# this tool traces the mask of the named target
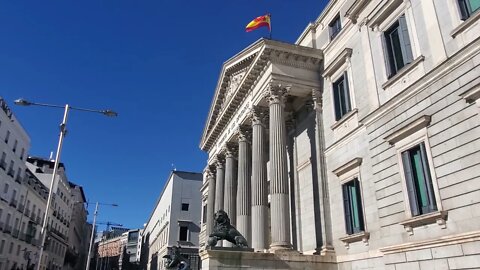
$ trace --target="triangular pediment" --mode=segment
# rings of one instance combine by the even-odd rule
[[[229,119],[227,116],[232,114],[261,75],[266,66],[272,61],[281,62],[286,62],[299,65],[305,68],[318,68],[322,55],[320,51],[315,49],[266,39],[260,39],[225,62],[222,67],[204,130],[200,144],[200,148],[208,151],[213,142]]]

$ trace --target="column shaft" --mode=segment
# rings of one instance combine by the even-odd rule
[[[268,195],[267,168],[265,148],[266,147],[264,119],[264,113],[258,108],[254,108],[252,111],[252,187],[252,247],[257,251],[262,251],[268,248],[268,239],[267,235],[268,223]]]
[[[228,147],[226,151],[225,168],[225,189],[224,206],[223,210],[229,215],[231,225],[236,226],[236,191],[237,187],[236,162],[234,154],[234,150],[232,147]],[[234,246],[229,242],[224,240],[224,246],[229,247]]]
[[[205,214],[207,215],[206,218],[207,225],[206,230],[206,238],[208,241],[208,238],[213,229],[214,207],[215,202],[216,180],[212,172],[208,171],[210,172],[207,172],[208,186],[207,208],[207,210]]]
[[[281,249],[291,249],[289,203],[289,194],[287,162],[287,152],[286,154],[287,141],[284,106],[284,96],[286,93],[286,89],[279,87],[273,87],[270,89],[269,104],[269,112],[270,120],[269,124],[270,132],[270,169],[271,219],[271,230],[272,242],[270,246],[272,250]]]
[[[214,212],[216,212],[219,210],[223,210],[224,204],[224,168],[223,161],[219,160],[217,160],[216,165],[216,180],[215,203]]]
[[[246,239],[249,245],[251,245],[251,170],[250,149],[250,145],[247,137],[246,130],[240,130],[239,134],[238,153],[238,171],[237,202],[237,213],[236,224],[237,229]]]

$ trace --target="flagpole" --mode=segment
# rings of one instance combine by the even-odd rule
[[[269,30],[270,30],[269,33],[270,31],[269,35],[269,39],[272,40],[272,26],[271,19],[271,15],[272,14],[268,13],[269,19],[270,20],[269,27],[270,25]]]

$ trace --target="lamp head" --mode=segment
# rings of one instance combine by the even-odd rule
[[[101,114],[103,114],[109,117],[117,117],[118,115],[118,113],[114,111],[110,110],[105,110],[101,112],[103,113]]]
[[[16,100],[15,99],[14,104],[21,106],[27,106],[32,105],[32,103],[22,98],[20,98]]]

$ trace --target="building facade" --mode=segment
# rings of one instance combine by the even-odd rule
[[[37,249],[35,245],[35,241],[30,241],[30,243],[26,240],[27,226],[29,222],[29,211],[26,205],[30,196],[28,193],[30,189],[26,177],[26,168],[25,161],[27,157],[30,146],[30,138],[8,106],[6,102],[0,97],[0,189],[0,269],[10,269],[13,267],[26,267],[31,261]]]
[[[330,269],[480,269],[480,189],[478,185],[480,173],[480,100],[480,14],[478,1],[468,0],[331,0],[316,21],[308,25],[295,44],[263,39],[259,40],[230,59],[223,66],[199,147],[208,153],[203,186],[202,247],[213,225],[213,213],[222,208],[228,213],[232,222],[256,251],[270,253],[278,251],[297,251]],[[203,252],[202,260],[211,262],[209,252]]]
[[[142,248],[141,253],[145,260],[141,260],[143,269],[154,270],[165,269],[163,260],[163,256],[170,253],[172,246],[181,246],[183,255],[190,260],[192,270],[199,269],[199,262],[198,255],[201,211],[201,197],[200,190],[202,183],[202,174],[198,173],[179,171],[172,171],[150,217],[143,230],[142,239]]]
[[[42,269],[63,269],[65,260],[69,246],[69,230],[71,223],[72,212],[75,202],[72,198],[72,194],[70,184],[66,175],[64,163],[59,163],[58,177],[53,189],[53,197],[49,217],[47,221],[48,231],[47,242],[44,255],[42,257]],[[27,157],[27,167],[46,187],[50,188],[54,163],[54,161],[48,159],[36,157]],[[33,212],[34,206],[31,207]],[[42,209],[46,209],[45,205]]]

